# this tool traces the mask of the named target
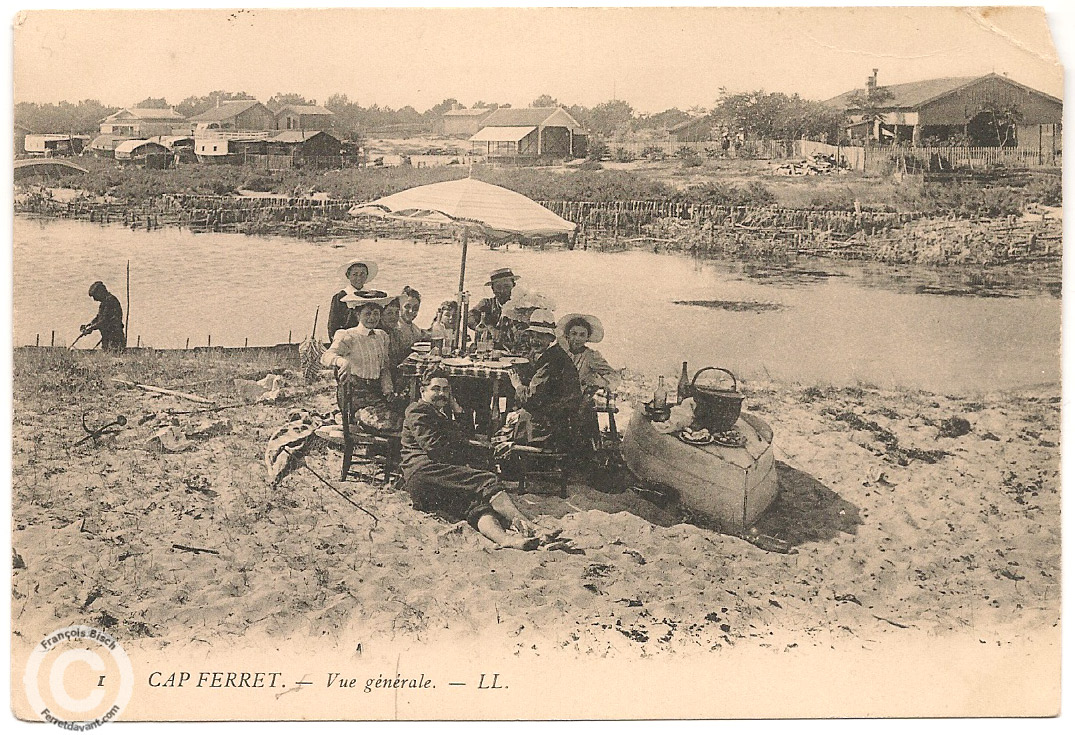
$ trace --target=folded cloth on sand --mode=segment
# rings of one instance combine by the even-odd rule
[[[265,455],[265,461],[269,484],[275,486],[287,470],[292,456],[303,449],[310,437],[323,424],[322,417],[303,410],[290,413],[288,423],[276,430],[268,442]]]
[[[233,381],[236,390],[245,401],[273,401],[280,395],[280,391],[284,386],[284,380],[282,376],[270,373],[258,381],[254,381],[238,378]]]

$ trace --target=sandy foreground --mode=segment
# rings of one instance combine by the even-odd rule
[[[567,500],[538,494],[518,495],[518,505],[546,528],[561,528],[578,553],[498,550],[470,528],[414,511],[404,491],[361,480],[339,483],[339,451],[316,445],[275,490],[266,485],[262,458],[266,439],[297,408],[328,412],[333,400],[328,385],[312,396],[191,415],[197,404],[122,387],[110,380],[115,375],[235,403],[233,378],[261,378],[273,367],[270,359],[214,355],[110,355],[27,349],[15,353],[13,425],[13,632],[16,653],[57,627],[79,623],[103,627],[132,649],[222,653],[258,640],[358,655],[391,649],[486,651],[519,661],[547,658],[601,661],[758,661],[769,652],[791,659],[805,651],[856,656],[957,646],[974,666],[1012,666],[1004,652],[1036,651],[1045,656],[1022,664],[1055,675],[1046,685],[1059,687],[1060,541],[1060,386],[962,396],[876,389],[750,383],[745,409],[765,419],[775,432],[781,495],[756,526],[758,532],[787,541],[793,553],[773,553],[698,524],[676,505],[635,489],[612,495],[574,484]],[[175,453],[151,450],[146,441],[169,412],[188,430],[207,420],[227,419],[229,425]],[[92,427],[126,415],[128,426],[114,437],[80,445],[83,413]],[[315,478],[313,469],[377,518],[357,510]],[[877,714],[862,702],[842,714]],[[969,433],[960,434],[955,417],[969,421]]]

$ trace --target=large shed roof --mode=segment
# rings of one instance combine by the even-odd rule
[[[290,111],[297,114],[304,115],[326,115],[331,116],[335,114],[326,108],[316,105],[299,105],[289,104],[278,110],[276,114],[278,115],[286,111]]]
[[[472,136],[469,140],[475,142],[518,142],[537,129],[536,126],[530,126],[506,127],[483,127],[479,132]]]
[[[996,78],[1015,86],[1059,103],[1057,98],[1035,89],[1028,87],[1000,74],[993,73],[975,77],[949,77],[925,80],[893,85],[888,85],[881,87],[891,94],[890,98],[880,104],[882,109],[914,109],[975,83],[991,78]],[[826,101],[828,105],[842,109],[853,107],[852,100],[863,90],[851,90]]]
[[[543,126],[554,116],[561,118],[565,124],[575,128],[582,127],[561,107],[543,107],[541,108],[500,108],[492,112],[484,122],[487,126],[496,127],[521,126]]]
[[[262,104],[255,100],[235,100],[222,103],[218,106],[190,118],[190,121],[205,122],[221,121],[229,119],[245,112],[253,107]]]

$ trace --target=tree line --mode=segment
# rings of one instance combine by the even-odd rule
[[[612,138],[648,130],[663,130],[694,117],[708,116],[710,124],[733,135],[741,133],[752,138],[789,140],[803,137],[836,141],[840,135],[846,114],[820,102],[803,99],[799,95],[761,90],[731,94],[722,89],[713,108],[694,107],[683,110],[674,107],[657,113],[638,113],[627,101],[613,99],[591,107],[564,103],[545,93],[531,102],[530,107],[563,107],[597,138]],[[333,128],[337,134],[349,139],[359,139],[369,132],[397,128],[417,132],[434,130],[444,112],[465,107],[457,99],[448,98],[421,113],[410,105],[396,109],[375,104],[364,106],[343,93],[335,93],[322,106],[334,113]],[[35,132],[93,134],[99,130],[100,121],[121,108],[102,104],[99,100],[89,99],[77,102],[41,103],[19,102],[14,109],[15,122]],[[187,118],[200,114],[223,102],[255,98],[247,93],[218,90],[205,95],[187,97],[174,105],[175,111]],[[289,104],[316,105],[317,101],[295,92],[278,92],[266,101],[266,105],[275,111]],[[165,108],[173,107],[166,98],[149,97],[131,107]],[[470,108],[508,107],[512,105],[478,100]]]

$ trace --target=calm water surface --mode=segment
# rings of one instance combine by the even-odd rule
[[[598,347],[613,364],[652,375],[663,373],[675,381],[682,359],[694,367],[724,365],[747,379],[768,376],[783,380],[847,384],[859,381],[940,391],[967,391],[1059,381],[1061,300],[1049,294],[994,299],[914,294],[883,286],[885,267],[821,264],[836,277],[786,281],[749,277],[739,265],[643,252],[491,251],[480,245],[469,250],[467,284],[474,301],[486,294],[485,280],[491,269],[508,265],[525,278],[519,284],[553,297],[559,314],[575,311],[594,313],[604,321],[607,337]],[[268,344],[301,339],[311,331],[316,306],[322,307],[318,331],[323,338],[329,298],[341,286],[336,272],[340,263],[355,255],[377,260],[381,272],[371,286],[393,293],[410,284],[424,295],[419,325],[428,326],[441,300],[452,298],[458,277],[459,245],[451,243],[431,244],[394,240],[316,243],[283,237],[191,233],[180,229],[141,232],[74,221],[33,220],[19,217],[15,220],[13,337],[15,345],[32,344],[38,333],[45,344],[56,329],[58,344],[69,344],[97,309],[85,293],[90,283],[100,278],[123,302],[125,261],[131,260],[130,341],[163,348],[205,344],[210,334],[214,345]],[[714,300],[775,304],[783,308],[760,312],[677,305],[673,301]],[[893,283],[906,272],[890,268]]]

